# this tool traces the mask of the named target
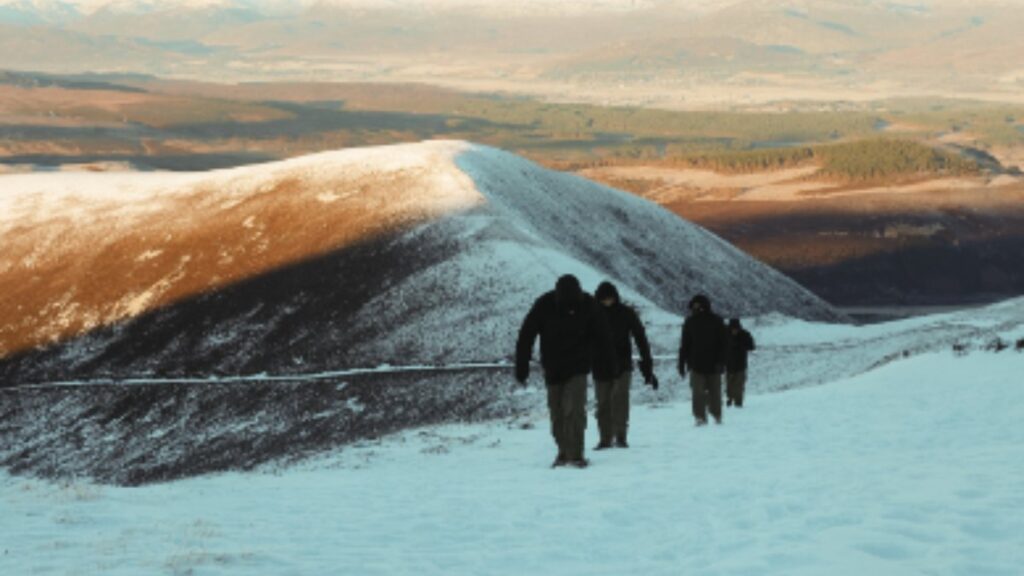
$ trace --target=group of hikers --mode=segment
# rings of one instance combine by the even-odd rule
[[[608,281],[599,284],[593,296],[584,291],[577,277],[567,274],[559,278],[554,289],[537,299],[523,321],[516,346],[515,378],[522,386],[527,383],[535,340],[540,339],[540,361],[546,386],[552,433],[559,450],[553,466],[587,467],[588,462],[584,455],[588,375],[592,374],[595,382],[598,424],[600,439],[595,449],[626,448],[633,364],[632,343],[636,343],[640,358],[639,370],[646,384],[657,390],[659,386],[645,329],[636,311],[622,302],[616,287]],[[689,372],[693,413],[697,426],[707,425],[709,412],[717,424],[722,423],[722,375],[725,374],[727,406],[743,407],[748,353],[755,348],[754,340],[737,319],[731,319],[727,325],[712,309],[710,299],[704,295],[696,295],[689,301],[687,317],[683,325],[678,360],[678,372],[683,379]]]

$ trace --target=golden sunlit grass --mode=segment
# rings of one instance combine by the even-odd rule
[[[96,213],[81,221],[53,220],[13,227],[2,238],[6,266],[0,261],[0,356],[71,338],[97,327],[112,324],[208,292],[411,225],[420,216],[376,200],[373,196],[417,186],[417,172],[408,171],[389,174],[387,178],[367,176],[331,182],[309,182],[293,177],[279,179],[236,197],[207,186],[159,205],[156,211],[121,222]]]

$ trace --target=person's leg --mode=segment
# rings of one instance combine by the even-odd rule
[[[607,380],[595,382],[597,408],[596,409],[596,417],[598,424],[600,438],[598,448],[604,448],[610,446],[614,435],[613,412],[613,406],[614,402],[613,395],[615,380]]]
[[[745,371],[737,373],[737,382],[735,398],[735,403],[737,407],[742,407],[745,393],[745,386],[747,378],[747,372]]]
[[[698,424],[706,423],[707,417],[706,400],[707,396],[705,376],[691,371],[690,374],[690,382],[692,397],[692,412]]]
[[[556,384],[548,382],[547,390],[549,413],[551,424],[551,433],[555,441],[558,451],[555,464],[565,460],[566,456],[564,442],[564,422],[562,400],[564,393],[564,383]]]
[[[627,445],[627,436],[630,406],[630,395],[631,379],[632,375],[630,371],[626,371],[614,380],[612,391],[612,409],[611,409],[614,433],[616,442],[619,446],[624,447]]]
[[[722,379],[721,374],[715,373],[707,376],[707,382],[706,387],[708,399],[708,407],[711,414],[717,423],[721,423],[722,419]]]
[[[581,462],[584,458],[584,438],[587,419],[586,409],[587,387],[587,375],[578,375],[569,379],[564,386],[563,405],[565,457],[570,462]]]
[[[731,406],[737,403],[737,372],[726,372],[726,390],[727,406]]]

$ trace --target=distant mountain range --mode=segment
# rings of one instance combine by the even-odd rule
[[[1018,98],[1024,83],[1024,34],[1024,3],[1014,0],[904,2],[816,0],[731,0],[694,2],[678,0],[604,0],[500,2],[481,0],[310,0],[299,2],[240,0],[194,0],[175,2],[112,0],[55,1],[3,0],[0,4],[0,68],[57,72],[118,71],[237,80],[267,79],[392,80],[427,81],[619,102],[681,105],[711,101],[749,103],[798,97],[820,100],[922,94]],[[706,86],[718,90],[711,95],[700,92]]]

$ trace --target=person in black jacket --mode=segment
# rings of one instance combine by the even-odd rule
[[[711,311],[711,301],[704,294],[692,297],[688,307],[690,313],[683,326],[679,355],[678,368],[680,376],[685,378],[688,369],[690,373],[690,384],[692,392],[692,410],[698,426],[706,425],[708,410],[720,425],[722,419],[721,376],[725,361],[725,326],[721,317]]]
[[[586,425],[587,376],[592,370],[597,378],[608,378],[617,372],[609,327],[603,310],[591,296],[583,292],[577,277],[565,275],[558,279],[555,290],[544,294],[536,300],[521,326],[516,348],[515,376],[522,386],[526,384],[535,339],[540,336],[540,360],[547,388],[552,434],[558,447],[558,453],[553,466],[567,465],[584,467],[588,464],[584,456],[584,436]]]
[[[597,418],[600,435],[598,450],[612,447],[613,438],[615,447],[628,448],[627,436],[630,402],[630,389],[633,365],[631,341],[635,340],[640,356],[639,369],[646,383],[657,390],[658,382],[653,372],[653,361],[645,330],[635,310],[621,302],[617,289],[611,282],[602,282],[595,292],[595,298],[603,306],[607,316],[617,363],[618,372],[608,379],[594,378],[597,402]]]
[[[742,327],[739,319],[734,318],[729,320],[726,344],[726,388],[727,406],[742,407],[747,376],[748,358],[748,353],[755,350],[755,343],[750,333]]]

